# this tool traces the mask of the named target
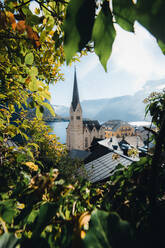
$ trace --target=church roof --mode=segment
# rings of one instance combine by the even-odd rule
[[[83,126],[86,127],[87,127],[91,132],[94,127],[98,130],[102,127],[101,126],[97,120],[92,120],[94,121],[90,120],[83,120]]]
[[[73,111],[75,111],[77,106],[79,102],[79,95],[77,83],[76,69],[75,68],[74,79],[73,93],[72,100],[72,105]]]

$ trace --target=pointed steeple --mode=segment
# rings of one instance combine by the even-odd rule
[[[74,84],[73,91],[72,102],[72,106],[74,112],[79,102],[79,95],[77,83],[76,69],[75,67],[74,78]]]

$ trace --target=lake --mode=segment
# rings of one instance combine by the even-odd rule
[[[46,124],[50,126],[52,128],[52,132],[49,134],[56,134],[58,138],[59,137],[60,139],[59,140],[62,144],[66,143],[66,129],[68,125],[69,122],[47,122]]]
[[[47,126],[48,125],[52,128],[52,132],[49,134],[56,134],[58,138],[59,137],[60,139],[59,140],[62,144],[66,143],[66,129],[69,123],[70,122],[47,122]],[[129,122],[131,125],[136,126],[147,126],[151,123],[150,122],[146,122],[141,121],[137,122]]]

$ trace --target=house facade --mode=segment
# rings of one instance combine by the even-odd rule
[[[103,125],[105,128],[105,136],[106,138],[110,138],[114,136],[118,138],[120,138],[124,136],[126,137],[127,136],[131,136],[135,135],[135,131],[134,127],[133,127],[128,123],[124,121],[118,120],[113,120],[109,121],[103,124]]]
[[[104,139],[105,137],[105,132],[104,127],[101,126],[98,121],[94,120],[95,121],[87,120],[83,120],[82,114],[82,110],[79,99],[79,95],[77,83],[76,69],[74,75],[74,80],[73,93],[72,100],[70,108],[70,121],[66,130],[67,132],[67,139],[66,143],[68,151],[69,150],[87,150],[90,146],[93,139],[93,138],[97,138]]]

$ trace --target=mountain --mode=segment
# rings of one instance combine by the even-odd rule
[[[103,99],[85,100],[81,102],[81,104],[83,112],[83,117],[85,118],[96,119],[102,121],[117,119],[128,121],[143,121],[144,119],[146,105],[142,102],[150,93],[154,91],[158,91],[164,88],[165,88],[165,79],[161,79],[163,80],[157,80],[147,81],[141,90],[137,91],[134,95],[123,95],[125,96]],[[55,113],[63,117],[68,117],[69,115],[69,108],[65,106],[61,106],[55,105],[54,108],[55,109]],[[145,120],[150,120],[149,116]]]
[[[52,105],[55,111],[56,115],[61,115],[59,116],[69,118],[69,107],[68,107],[61,105]]]

